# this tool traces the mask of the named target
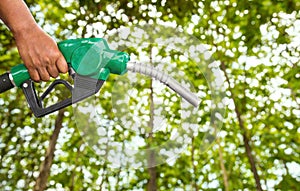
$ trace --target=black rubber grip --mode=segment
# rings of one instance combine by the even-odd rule
[[[9,77],[9,73],[5,73],[6,74],[2,74],[0,77],[0,93],[2,93],[13,88],[14,86]]]

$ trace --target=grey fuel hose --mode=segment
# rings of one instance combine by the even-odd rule
[[[149,76],[154,79],[158,80],[170,88],[177,93],[187,101],[195,107],[198,107],[200,101],[197,96],[177,82],[177,81],[167,74],[161,71],[160,71],[152,66],[135,62],[128,62],[127,65],[127,70],[133,72],[140,73]]]

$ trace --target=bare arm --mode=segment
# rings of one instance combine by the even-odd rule
[[[60,52],[55,41],[38,26],[35,21],[29,10],[23,0],[0,0],[0,17],[3,21],[11,30],[15,38],[20,55],[24,63],[28,70],[31,77],[34,81],[41,81],[39,80],[48,81],[52,77],[57,77],[59,73],[66,73],[68,69],[67,64],[63,56]]]

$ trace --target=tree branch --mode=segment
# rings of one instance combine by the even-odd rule
[[[235,108],[235,112],[237,116],[238,120],[239,126],[242,132],[243,139],[246,152],[251,168],[252,173],[253,173],[256,184],[256,187],[257,191],[262,191],[261,183],[260,182],[260,178],[257,171],[256,167],[256,163],[253,155],[252,154],[252,149],[250,145],[250,140],[247,134],[243,119],[242,120],[242,115],[238,107],[237,108],[237,103],[236,98],[233,91],[231,86],[230,85],[229,77],[228,76],[226,72],[226,67],[224,62],[221,62],[221,69],[223,70],[226,80],[228,84],[230,93],[231,93],[231,97],[233,101]]]
[[[229,181],[228,175],[224,162],[223,153],[220,142],[220,138],[217,135],[217,129],[215,124],[214,126],[215,130],[216,142],[218,146],[219,157],[220,163],[220,167],[222,171],[222,173],[224,184],[225,191],[229,191],[230,190],[229,187],[229,183],[228,179]]]
[[[55,128],[51,137],[50,138],[49,146],[48,147],[46,153],[45,158],[40,167],[39,175],[36,181],[36,183],[34,187],[34,191],[44,191],[47,185],[47,181],[50,173],[50,169],[53,161],[55,148],[60,131],[62,127],[62,123],[64,114],[64,110],[60,110],[55,121]]]
[[[196,174],[197,166],[195,164],[195,156],[194,158],[195,152],[194,137],[192,137],[192,141],[191,145],[192,143],[191,154],[192,165],[193,171],[193,186],[195,191],[199,191],[199,189],[197,183],[197,179],[195,175]]]
[[[155,163],[156,159],[155,155],[155,151],[153,151],[150,147],[151,147],[151,143],[153,140],[153,133],[154,123],[153,125],[154,117],[154,109],[153,96],[153,92],[152,81],[151,79],[150,88],[150,92],[151,90],[150,97],[150,113],[149,132],[150,130],[148,139],[149,143],[149,152],[148,165],[149,166],[148,170],[150,177],[147,187],[147,190],[150,191],[155,191],[157,190],[156,175],[156,170]]]

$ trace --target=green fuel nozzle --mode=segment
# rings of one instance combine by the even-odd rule
[[[89,77],[101,80],[106,80],[110,73],[116,74],[120,75],[126,73],[126,64],[129,60],[129,56],[127,53],[114,50],[110,49],[105,39],[99,38],[88,38],[84,39],[72,39],[63,41],[58,43],[58,46],[69,66],[76,73],[83,76],[89,76]],[[20,87],[22,83],[30,78],[28,71],[24,64],[19,64],[11,69],[10,73],[12,77],[15,86]]]
[[[90,38],[88,39],[76,39],[68,40],[58,43],[58,47],[64,56],[66,60],[74,70],[77,73],[84,76],[88,76],[92,78],[103,80],[107,79],[110,73],[121,75],[126,72],[126,65],[129,60],[129,56],[127,53],[114,50],[110,49],[105,39],[99,38]]]
[[[110,49],[105,39],[99,38],[84,38],[82,39],[72,39],[63,41],[58,43],[58,46],[69,66],[70,73],[74,80],[74,87],[65,80],[56,79],[39,98],[36,92],[33,81],[31,80],[27,69],[24,64],[20,64],[12,68],[11,71],[0,76],[0,93],[8,90],[16,86],[22,88],[28,103],[33,112],[36,117],[41,117],[58,110],[78,102],[98,92],[111,73],[113,74],[122,75],[128,71],[137,72],[149,76],[158,80],[172,89],[195,107],[199,106],[199,98],[180,84],[170,76],[150,66],[135,62],[129,62],[130,58],[127,53]],[[72,97],[64,100],[45,108],[43,105],[43,101],[55,88],[58,84],[63,84],[66,88],[70,90]]]

